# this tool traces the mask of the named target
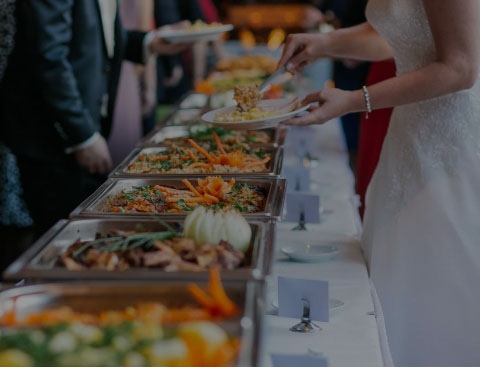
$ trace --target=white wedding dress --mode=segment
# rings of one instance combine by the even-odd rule
[[[363,244],[371,275],[383,312],[389,344],[395,367],[480,367],[480,81],[472,89],[417,103],[395,107],[378,165],[368,190],[364,223]],[[435,59],[435,49],[422,0],[370,0],[367,9],[367,19],[388,41],[393,48],[398,74],[420,68]]]

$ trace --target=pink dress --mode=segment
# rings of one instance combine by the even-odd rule
[[[142,124],[141,95],[138,75],[135,69],[135,64],[128,61],[123,61],[116,101],[114,112],[112,129],[108,141],[108,143],[112,157],[114,167],[118,165],[133,149],[142,136]],[[126,29],[138,29],[138,9],[140,2],[136,0],[122,0],[120,7],[120,14],[123,25]]]

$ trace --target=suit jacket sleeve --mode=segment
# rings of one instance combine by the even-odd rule
[[[205,21],[205,18],[202,12],[202,10],[198,0],[185,0],[180,2],[179,1],[179,5],[180,15],[182,19],[187,19],[191,21],[192,22],[194,22],[199,19]]]
[[[144,41],[146,33],[138,31],[126,31],[126,42],[125,49],[124,58],[132,62],[137,63],[146,63],[145,57],[146,53]]]
[[[57,130],[61,130],[65,147],[74,146],[90,138],[96,130],[95,125],[89,112],[85,107],[77,85],[77,81],[70,63],[68,59],[70,42],[72,37],[72,9],[74,0],[28,0],[26,4],[29,17],[30,29],[30,36],[33,41],[31,46],[35,48],[35,53],[38,58],[37,67],[37,74],[40,79],[41,92],[53,113]]]

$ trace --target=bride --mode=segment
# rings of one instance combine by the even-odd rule
[[[477,285],[480,274],[480,47],[477,37],[480,32],[480,0],[370,0],[366,11],[368,23],[324,34],[296,34],[288,37],[279,66],[285,65],[290,72],[298,72],[305,65],[320,57],[349,58],[373,61],[394,58],[398,76],[356,91],[346,91],[333,88],[312,93],[305,98],[305,103],[318,102],[307,115],[289,120],[287,124],[300,125],[319,124],[347,113],[394,106],[389,129],[375,174],[368,189],[362,241],[372,280],[383,311],[388,340],[394,363],[398,367],[480,366],[480,290]]]

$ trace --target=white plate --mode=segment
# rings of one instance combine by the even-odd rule
[[[282,247],[281,251],[290,258],[290,260],[301,262],[317,262],[329,260],[339,252],[338,247],[333,245],[306,245],[302,247],[294,246],[288,247],[290,246]]]
[[[157,34],[160,37],[171,43],[188,43],[198,41],[214,40],[218,38],[221,34],[232,30],[235,27],[231,24],[224,24],[226,25],[210,26],[200,29],[195,30],[181,29],[166,29],[158,31]]]
[[[308,109],[310,105],[306,105],[289,112],[260,119],[231,122],[225,122],[215,121],[215,115],[227,113],[234,111],[236,107],[227,107],[209,111],[200,117],[205,121],[214,125],[220,126],[227,129],[238,130],[253,130],[269,128],[277,126],[281,122],[293,117]],[[278,110],[292,102],[292,98],[283,98],[281,99],[263,100],[258,103],[258,107],[264,109],[272,111]]]

